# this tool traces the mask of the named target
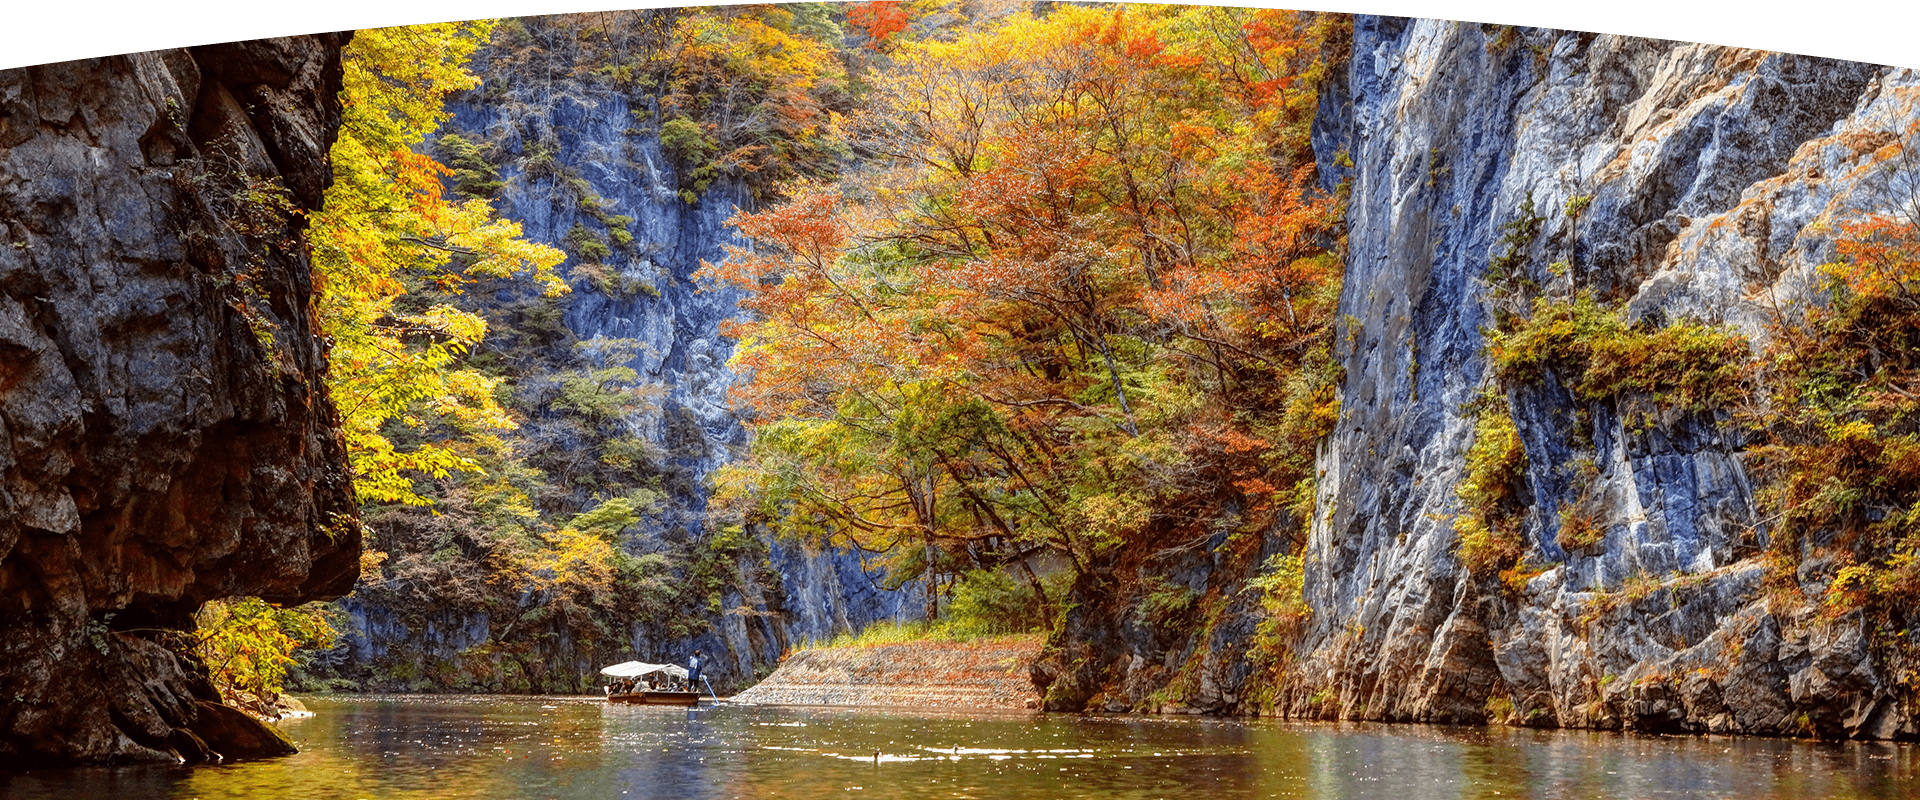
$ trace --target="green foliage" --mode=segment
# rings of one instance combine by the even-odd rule
[[[693,203],[721,173],[721,166],[714,161],[715,145],[699,125],[683,117],[677,117],[662,124],[660,138],[664,149],[675,161],[678,168],[682,199],[689,204]]]
[[[1017,579],[1003,570],[974,570],[961,575],[953,587],[952,595],[938,629],[955,638],[971,638],[1041,632],[1049,615],[1040,605],[1063,595],[1064,573],[1054,580],[1054,587],[1037,590],[1031,582]]]
[[[1523,202],[1519,216],[1500,226],[1499,253],[1490,259],[1486,278],[1498,296],[1525,298],[1537,292],[1537,286],[1527,271],[1527,252],[1538,237],[1547,218],[1537,212],[1533,196],[1530,191]]]
[[[1467,455],[1466,476],[1456,489],[1462,504],[1462,513],[1455,518],[1454,527],[1460,539],[1458,557],[1471,574],[1482,577],[1501,572],[1503,577],[1520,565],[1527,549],[1522,527],[1526,507],[1524,479],[1528,461],[1505,395],[1489,388],[1468,409],[1475,417],[1475,436]]]
[[[463,198],[485,200],[493,198],[504,185],[499,175],[497,167],[486,158],[480,145],[455,134],[448,134],[440,137],[437,144],[443,155],[444,161],[452,170],[451,177],[455,194]]]
[[[601,263],[607,260],[612,254],[611,248],[599,233],[582,224],[576,223],[568,232],[565,237],[568,251],[579,261],[589,263]]]
[[[688,167],[705,166],[715,154],[717,146],[700,124],[685,116],[670,118],[661,124],[658,136],[663,149],[681,164]]]
[[[643,514],[651,509],[660,498],[657,494],[643,490],[628,496],[609,499],[592,509],[574,516],[566,525],[587,534],[611,541],[619,532],[639,522]]]
[[[1690,411],[1706,411],[1730,407],[1746,394],[1743,372],[1752,355],[1745,338],[1725,327],[1683,322],[1659,328],[1628,322],[1623,312],[1602,306],[1590,292],[1582,292],[1569,302],[1536,299],[1531,317],[1512,319],[1507,327],[1488,333],[1488,352],[1498,378],[1507,386],[1538,382],[1550,368],[1582,400],[1590,402],[1635,397]]]
[[[1160,629],[1181,629],[1187,621],[1199,598],[1199,594],[1186,586],[1171,582],[1159,575],[1148,575],[1142,582],[1142,596],[1135,609],[1144,624]]]

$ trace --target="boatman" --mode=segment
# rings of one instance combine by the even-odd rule
[[[697,649],[693,651],[688,664],[688,687],[690,691],[698,691],[698,685],[701,679],[701,664],[700,653]]]

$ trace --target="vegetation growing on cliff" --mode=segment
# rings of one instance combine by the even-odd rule
[[[1581,401],[1592,402],[1622,398],[1645,398],[1664,406],[1697,412],[1728,408],[1739,404],[1746,396],[1743,373],[1752,355],[1746,339],[1724,328],[1685,320],[1664,326],[1633,322],[1620,310],[1604,307],[1590,291],[1580,291],[1569,299],[1535,299],[1530,317],[1516,318],[1488,337],[1487,348],[1497,379],[1508,385],[1538,382],[1549,368]]]
[[[519,19],[505,22],[492,42],[487,91],[502,94],[538,81],[551,90],[555,76],[626,94],[635,110],[633,134],[653,133],[672,162],[682,200],[695,203],[715,180],[723,176],[745,181],[757,195],[771,198],[778,184],[792,178],[830,175],[845,150],[834,119],[848,108],[850,90],[839,11],[830,3],[811,2],[602,12]],[[531,161],[556,144],[549,131],[534,131],[520,156]]]
[[[748,291],[735,368],[754,376],[739,398],[754,415],[754,455],[723,477],[728,499],[751,520],[796,535],[890,552],[896,575],[924,578],[935,597],[1004,569],[1056,605],[1032,569],[1037,558],[1056,559],[1077,577],[1072,603],[1131,603],[1158,561],[1222,547],[1249,562],[1270,529],[1300,533],[1312,490],[1312,447],[1336,419],[1329,331],[1339,282],[1336,205],[1315,191],[1307,139],[1322,48],[1339,33],[1326,18],[1275,11],[1127,6],[1059,9],[1043,19],[1022,15],[948,41],[887,40],[891,66],[877,74],[854,130],[877,157],[852,181],[795,185],[792,202],[735,219],[754,244],[704,274]],[[1217,599],[1186,603],[1166,620],[1205,628],[1225,605]],[[1126,584],[1087,594],[1113,574]]]
[[[1483,330],[1491,382],[1466,410],[1476,421],[1474,440],[1467,455],[1467,474],[1457,488],[1463,510],[1455,522],[1461,563],[1477,577],[1497,576],[1513,592],[1543,567],[1528,567],[1531,548],[1525,538],[1527,455],[1512,415],[1509,394],[1524,387],[1559,386],[1575,404],[1571,429],[1556,432],[1578,450],[1593,448],[1593,405],[1604,404],[1623,416],[1638,411],[1643,426],[1650,413],[1668,409],[1727,419],[1752,396],[1752,349],[1746,338],[1723,326],[1682,319],[1663,325],[1655,318],[1636,320],[1622,307],[1600,301],[1591,288],[1575,285],[1570,262],[1556,262],[1543,271],[1528,259],[1547,220],[1527,195],[1516,218],[1498,228],[1501,235],[1485,274],[1494,324]],[[1579,486],[1578,497],[1555,509],[1559,529],[1554,541],[1568,550],[1597,546],[1605,538],[1589,508],[1599,453],[1587,453],[1569,463],[1550,465]],[[1592,198],[1578,195],[1567,203],[1565,215],[1576,219]]]
[[[1885,635],[1912,627],[1911,601],[1920,591],[1920,155],[1896,144],[1877,166],[1884,204],[1880,212],[1842,224],[1836,241],[1838,260],[1822,268],[1829,303],[1784,310],[1763,360],[1767,414],[1753,422],[1764,427],[1769,442],[1757,451],[1760,475],[1767,481],[1762,501],[1772,514],[1771,547],[1789,565],[1821,553],[1837,558],[1837,570],[1822,600],[1834,615],[1865,608]],[[1906,679],[1920,682],[1920,671],[1910,667]]]
[[[1523,560],[1527,551],[1524,524],[1528,502],[1524,481],[1528,461],[1504,393],[1490,389],[1483,392],[1471,409],[1475,421],[1474,438],[1466,456],[1466,475],[1456,490],[1463,504],[1463,512],[1453,523],[1460,540],[1459,555],[1462,564],[1474,575],[1498,575],[1509,584],[1524,576]]]

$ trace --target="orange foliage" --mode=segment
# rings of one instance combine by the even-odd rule
[[[890,158],[843,188],[794,186],[789,203],[735,218],[754,248],[738,248],[701,275],[746,291],[735,366],[753,376],[736,394],[754,413],[756,460],[730,475],[736,501],[757,503],[762,520],[790,528],[908,537],[922,570],[963,555],[981,565],[1040,545],[1087,570],[1139,545],[1163,547],[1206,536],[1229,514],[1248,530],[1269,528],[1284,510],[1283,494],[1310,479],[1313,443],[1333,419],[1329,333],[1340,262],[1321,245],[1336,233],[1337,205],[1318,192],[1295,115],[1313,106],[1311,82],[1291,79],[1317,64],[1314,18],[1289,12],[1200,8],[1067,8],[1041,21],[1023,16],[956,41],[899,43],[895,70],[875,77],[874,110],[859,121],[863,139]]]

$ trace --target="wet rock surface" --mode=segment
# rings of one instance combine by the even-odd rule
[[[929,642],[800,650],[788,656],[768,678],[732,698],[732,702],[750,704],[885,707],[917,707],[1025,709],[1037,707],[1039,700],[1029,676],[1029,667],[1040,654],[1041,636],[987,638],[967,643]]]
[[[340,34],[324,34],[93,59],[0,72],[0,766],[29,767],[76,763],[196,760],[245,748],[207,725],[219,698],[192,662],[176,655],[195,610],[208,599],[247,594],[292,604],[346,593],[357,577],[360,537],[334,408],[321,383],[325,357],[311,306],[312,287],[298,212],[317,208],[332,174],[326,156],[339,122]]]

